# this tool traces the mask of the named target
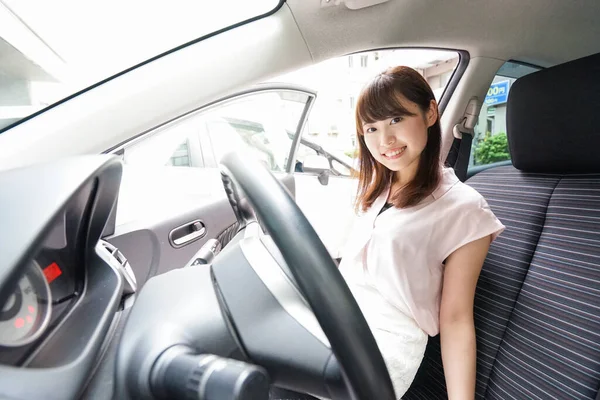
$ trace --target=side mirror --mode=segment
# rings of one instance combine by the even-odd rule
[[[329,181],[329,175],[330,175],[328,170],[323,170],[320,174],[319,172],[318,178],[319,182],[323,185],[328,185]]]
[[[308,173],[313,173],[317,175],[319,181],[322,185],[326,185],[329,183],[330,169],[329,161],[323,156],[315,154],[305,156],[303,163],[303,172]]]

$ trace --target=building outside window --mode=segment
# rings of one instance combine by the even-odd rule
[[[367,68],[368,64],[368,56],[366,55],[362,55],[360,61],[361,59],[361,67],[363,68]]]

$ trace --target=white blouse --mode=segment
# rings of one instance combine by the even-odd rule
[[[357,216],[349,239],[342,254],[340,270],[371,327],[394,333],[403,331],[407,315],[418,327],[431,336],[439,334],[439,318],[444,262],[451,253],[465,244],[489,235],[495,239],[505,228],[492,212],[484,198],[475,190],[459,181],[452,169],[443,169],[441,182],[437,189],[417,206],[399,209],[392,207],[379,214],[389,195],[389,188],[377,199],[369,210]]]

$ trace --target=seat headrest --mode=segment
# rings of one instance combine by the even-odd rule
[[[585,173],[600,172],[600,53],[537,72],[518,79],[512,86],[509,95],[507,107],[507,131],[509,147],[513,165],[520,170],[530,172],[567,173]]]

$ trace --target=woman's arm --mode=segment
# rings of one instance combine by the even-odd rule
[[[440,328],[442,357],[449,400],[473,400],[475,396],[476,366],[476,345],[473,312],[474,295],[477,281],[491,242],[491,236],[487,236],[481,239],[471,242],[456,250],[448,257],[445,267],[440,314]]]

